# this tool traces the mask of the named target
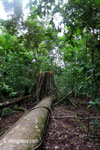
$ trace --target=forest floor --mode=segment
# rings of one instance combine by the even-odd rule
[[[41,148],[43,150],[100,150],[100,121],[99,123],[100,119],[98,120],[94,118],[99,117],[95,109],[86,110],[86,106],[83,104],[76,107],[75,107],[71,105],[64,106],[66,105],[59,105],[54,107],[51,114],[47,129],[46,133],[44,137],[44,141]],[[9,115],[6,117],[1,117],[0,122],[0,133],[5,131],[13,125],[23,114],[23,112],[18,112]],[[32,108],[32,105],[31,105],[27,108],[30,109]],[[75,97],[74,100],[75,101],[76,101]]]

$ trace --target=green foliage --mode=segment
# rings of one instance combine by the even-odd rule
[[[96,129],[100,128],[100,120],[96,118],[97,119],[95,119],[91,121],[90,120],[91,130],[90,134],[94,132],[95,132]]]
[[[87,109],[89,109],[91,107],[96,107],[97,109],[97,111],[100,115],[100,98],[95,99],[94,101],[90,101],[88,106]]]
[[[1,115],[2,117],[6,117],[7,116],[11,113],[16,112],[9,108],[3,108]]]
[[[7,1],[3,1],[4,6],[6,9],[6,4],[9,5],[8,9],[11,7],[14,15],[9,19],[5,21],[1,19],[0,30],[1,28],[0,37],[0,93],[1,97],[10,96],[14,96],[25,95],[26,90],[28,94],[32,93],[36,77],[40,71],[52,71],[55,73],[55,77],[57,81],[58,86],[62,93],[67,93],[75,88],[73,92],[73,96],[82,96],[86,97],[91,100],[93,105],[98,109],[99,104],[96,103],[98,98],[100,97],[100,80],[99,82],[100,74],[100,11],[99,6],[100,2],[97,2],[97,0],[75,0],[77,1],[70,0],[66,3],[62,0],[57,1],[53,0],[39,0],[41,1],[33,0],[35,1],[30,0],[26,7],[30,10],[29,14],[26,19],[21,18],[22,10],[22,2],[18,1],[17,5],[15,7],[16,0],[14,0],[10,3]],[[61,18],[61,22],[57,23],[57,22]],[[11,5],[12,2],[15,5]],[[10,13],[8,10],[8,15]]]
[[[94,129],[97,125],[98,126],[100,127],[100,120],[96,119],[92,121],[91,121],[90,125],[91,123],[94,127]]]

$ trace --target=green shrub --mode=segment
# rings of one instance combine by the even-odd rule
[[[1,115],[2,117],[9,116],[7,115],[16,111],[11,110],[13,109],[7,108],[3,108]]]

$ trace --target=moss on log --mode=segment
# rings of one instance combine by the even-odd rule
[[[13,127],[8,130],[0,139],[0,150],[33,150],[37,148],[41,142],[41,141],[43,138],[43,137],[45,130],[49,114],[49,112],[51,109],[52,103],[54,99],[55,98],[50,97],[46,97],[36,106],[29,112],[25,115],[18,121],[13,125]]]

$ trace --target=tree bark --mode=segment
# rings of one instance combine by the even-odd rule
[[[36,106],[29,112],[25,115],[10,128],[0,139],[0,150],[33,150],[38,148],[42,141],[46,126],[48,118],[51,108],[54,98],[55,97],[46,97]]]
[[[34,91],[33,89],[35,97],[36,100],[37,96],[39,101],[43,99],[43,98],[47,96],[51,96],[55,95],[57,98],[58,94],[57,95],[58,92],[57,85],[55,85],[55,81],[53,72],[45,72],[44,74],[41,72],[40,72],[37,78],[36,84],[34,86]]]

